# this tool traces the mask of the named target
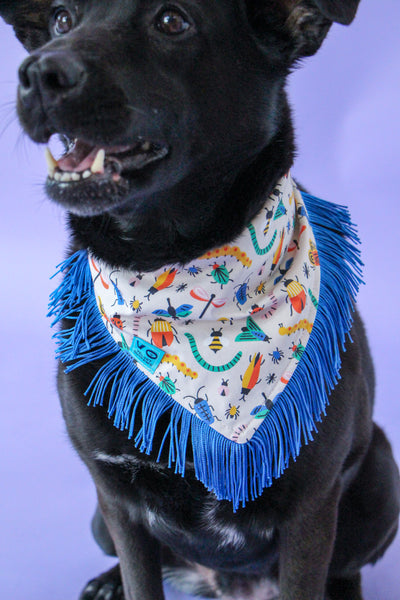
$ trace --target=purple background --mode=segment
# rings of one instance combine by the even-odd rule
[[[85,581],[115,562],[104,557],[91,538],[89,522],[95,503],[93,484],[71,447],[66,435],[55,390],[55,365],[48,321],[45,316],[48,295],[53,286],[48,277],[63,256],[66,238],[63,211],[46,201],[42,189],[45,172],[43,149],[37,148],[20,132],[13,107],[17,66],[25,54],[13,37],[12,30],[2,24],[0,28],[0,153],[1,198],[0,245],[3,260],[1,272],[1,355],[0,368],[2,397],[0,443],[1,508],[0,585],[2,597],[17,600],[75,600]],[[349,205],[363,241],[366,286],[360,291],[359,306],[367,327],[377,370],[377,396],[376,419],[385,429],[400,460],[400,411],[395,380],[399,370],[399,269],[393,258],[398,254],[399,195],[398,160],[400,153],[400,132],[398,114],[400,103],[400,6],[398,0],[363,1],[357,19],[350,29],[335,26],[321,51],[291,78],[290,91],[297,127],[299,157],[293,170],[294,175],[316,195]],[[400,535],[378,566],[364,569],[365,600],[398,600],[400,587]],[[169,599],[184,597],[167,590]]]

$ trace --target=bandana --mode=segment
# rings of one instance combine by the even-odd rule
[[[232,243],[214,249],[185,265],[167,265],[154,272],[139,273],[113,268],[84,251],[78,252],[59,267],[65,279],[52,296],[50,314],[56,317],[55,322],[66,317],[72,328],[56,333],[59,343],[58,355],[67,365],[66,372],[99,358],[108,358],[96,374],[87,392],[90,406],[107,405],[108,415],[116,427],[127,432],[137,448],[158,459],[164,446],[169,443],[169,466],[175,465],[175,471],[184,475],[187,444],[191,443],[197,477],[220,499],[231,500],[234,509],[261,494],[287,467],[290,459],[298,456],[301,446],[311,440],[328,402],[328,396],[338,379],[340,367],[339,351],[351,326],[353,304],[360,281],[359,251],[353,244],[358,241],[346,210],[300,192],[289,174],[280,180],[256,217]],[[155,429],[164,413],[170,415],[160,448],[153,448]],[[136,411],[141,410],[141,429],[134,434]]]

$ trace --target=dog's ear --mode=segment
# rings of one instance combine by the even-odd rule
[[[349,25],[353,20],[356,14],[360,0],[313,0],[314,4],[319,8],[322,14],[323,14],[332,21],[345,25]]]
[[[355,17],[360,0],[245,0],[250,21],[259,36],[266,44],[273,35],[290,61],[315,54],[321,45],[333,22],[349,25]]]
[[[0,16],[9,24],[13,26],[15,33],[17,37],[29,52],[41,46],[47,42],[49,38],[49,31],[48,20],[52,0],[0,0]]]

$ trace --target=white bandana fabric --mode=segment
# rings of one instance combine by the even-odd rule
[[[97,304],[105,327],[122,350],[126,351],[144,374],[183,407],[228,439],[239,444],[249,442],[287,385],[305,351],[317,312],[320,287],[320,271],[318,251],[303,199],[289,173],[281,179],[254,220],[234,242],[212,250],[185,265],[170,265],[151,273],[138,273],[114,269],[88,255]]]

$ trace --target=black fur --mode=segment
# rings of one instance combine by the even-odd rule
[[[80,139],[91,146],[114,147],[149,140],[160,153],[142,168],[122,171],[120,180],[108,176],[72,186],[62,186],[48,180],[48,196],[68,209],[73,249],[90,248],[95,255],[117,267],[151,271],[165,264],[189,261],[210,248],[232,240],[260,208],[263,199],[294,161],[294,134],[285,92],[286,77],[297,60],[317,51],[333,21],[349,24],[355,16],[358,0],[178,0],[166,4],[163,0],[55,0],[25,0],[0,3],[0,12],[32,54],[21,64],[17,111],[24,129],[36,142],[46,142],[53,133]],[[81,600],[162,600],[162,574],[193,594],[266,600],[270,581],[284,600],[361,600],[360,567],[379,559],[396,534],[400,503],[399,478],[389,445],[382,431],[372,421],[374,386],[373,368],[362,323],[356,314],[352,339],[343,358],[342,377],[331,397],[330,406],[314,442],[304,447],[298,460],[262,496],[234,514],[229,502],[218,502],[196,479],[189,455],[184,479],[167,469],[165,455],[157,465],[152,458],[139,454],[123,434],[114,428],[103,411],[88,410],[83,394],[99,365],[94,363],[66,375],[60,368],[58,380],[61,402],[70,437],[89,470],[98,489],[99,507],[92,522],[95,538],[106,553],[118,555],[120,566],[88,583]],[[189,26],[179,35],[166,35],[159,27],[160,11],[177,7]],[[53,14],[64,6],[69,11],[71,30],[56,36]],[[116,458],[107,462],[98,459],[98,453]]]

